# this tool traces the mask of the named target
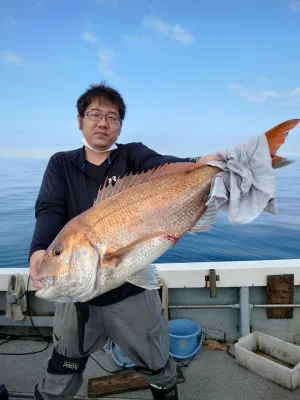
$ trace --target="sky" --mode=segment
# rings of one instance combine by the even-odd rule
[[[0,0],[0,132],[1,138],[0,157],[48,158],[56,151],[80,148],[81,133],[77,128],[76,100],[90,85],[99,83],[103,80],[121,93],[127,106],[127,114],[119,139],[120,143],[138,141],[161,153],[185,157],[210,154],[248,140],[254,135],[259,135],[287,119],[300,117],[300,0],[163,0]],[[282,149],[281,154],[300,155],[300,127],[292,131]]]

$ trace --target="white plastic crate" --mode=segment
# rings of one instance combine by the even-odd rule
[[[300,384],[300,347],[296,345],[266,334],[256,331],[245,336],[239,339],[235,346],[235,354],[237,363],[258,375],[259,375],[274,382],[278,385],[290,390],[295,390]],[[254,352],[260,351],[279,360],[294,366],[293,368],[287,367]]]

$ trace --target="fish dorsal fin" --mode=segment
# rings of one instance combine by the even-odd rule
[[[95,203],[102,201],[111,197],[132,187],[151,181],[178,173],[185,173],[195,169],[196,166],[195,163],[183,162],[173,163],[165,164],[154,169],[148,170],[147,172],[143,172],[136,174],[131,173],[122,178],[118,178],[113,185],[107,177],[103,186],[99,189],[97,197]]]

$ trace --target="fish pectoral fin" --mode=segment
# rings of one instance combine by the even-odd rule
[[[208,231],[213,223],[215,223],[216,216],[217,214],[217,210],[214,204],[208,205],[204,212],[200,218],[189,231],[189,233],[192,233]]]
[[[156,267],[151,264],[144,268],[136,274],[131,277],[127,280],[127,282],[139,287],[150,290],[157,290],[159,287],[158,280],[159,282],[159,276]]]
[[[108,249],[107,248],[107,247],[103,245],[104,246],[100,246],[99,251],[99,268],[112,268],[117,266],[119,259],[119,257],[112,251]]]
[[[99,267],[102,268],[112,268],[117,266],[118,262],[118,257],[114,257],[110,259],[107,259],[105,256],[103,259],[99,258]]]
[[[176,233],[167,231],[159,231],[161,232],[156,232],[142,237],[134,241],[127,245],[116,250],[111,252],[107,251],[104,255],[104,259],[103,260],[104,262],[109,261],[115,258],[118,258],[131,250],[142,243],[154,238],[158,237],[162,237],[162,236],[166,238],[166,240],[172,241],[175,245],[179,239],[179,237]],[[101,258],[101,253],[100,255],[100,260]]]

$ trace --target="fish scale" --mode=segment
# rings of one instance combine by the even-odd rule
[[[109,204],[103,209],[101,203],[95,206],[94,215],[89,219],[91,228],[99,238],[101,236],[101,242],[116,248],[126,245],[132,240],[136,240],[147,232],[150,234],[166,230],[167,232],[173,228],[181,235],[199,218],[204,209],[205,200],[209,192],[211,179],[220,170],[217,168],[206,166],[201,170],[196,170],[184,175],[176,176],[169,176],[131,188],[127,191],[114,196],[106,200]],[[116,204],[118,204],[118,214],[114,213]],[[103,238],[103,232],[105,232],[105,238]]]

